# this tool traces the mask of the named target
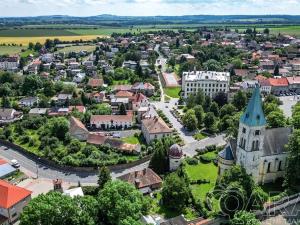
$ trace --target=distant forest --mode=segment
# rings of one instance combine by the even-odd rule
[[[197,15],[175,16],[154,16],[144,17],[124,16],[104,15],[85,17],[78,17],[54,15],[54,16],[23,17],[0,17],[0,27],[32,25],[70,24],[85,25],[109,26],[117,27],[141,25],[147,25],[182,24],[235,24],[235,25],[239,24],[243,25],[250,24],[265,24],[300,25],[300,15],[221,15]]]

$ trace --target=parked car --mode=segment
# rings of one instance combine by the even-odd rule
[[[19,162],[15,159],[11,160],[11,165],[15,168],[19,168],[20,166]]]
[[[121,137],[120,133],[114,133],[113,136],[113,138],[120,138]]]

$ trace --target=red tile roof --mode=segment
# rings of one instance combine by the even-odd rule
[[[115,95],[115,97],[119,97],[117,98],[124,97],[129,98],[133,96],[133,93],[128,91],[118,91]]]
[[[3,208],[7,209],[10,208],[27,197],[31,195],[32,192],[23,188],[15,186],[3,180],[0,180],[0,207]]]
[[[291,84],[300,84],[300,77],[296,76],[297,77],[287,77],[288,83]]]
[[[131,111],[127,111],[127,115],[92,115],[90,119],[90,123],[93,124],[97,122],[108,122],[112,121],[125,122],[132,122],[133,120],[133,115]]]
[[[270,78],[268,79],[272,87],[273,86],[288,86],[288,82],[287,78],[283,77],[285,78],[276,78],[278,79],[274,78]]]
[[[87,109],[83,106],[69,106],[69,112],[72,112],[73,110],[73,109],[78,111],[79,112],[84,113],[86,110]]]
[[[0,165],[6,164],[8,162],[5,160],[0,158]]]
[[[97,79],[91,78],[90,80],[89,78],[88,85],[88,86],[95,87],[101,87],[103,84],[103,80],[101,79]]]
[[[119,179],[130,183],[136,186],[136,188],[140,189],[141,188],[149,187],[153,185],[160,185],[162,184],[162,180],[153,170],[149,168],[146,168],[140,171],[135,171],[124,175],[119,177]]]

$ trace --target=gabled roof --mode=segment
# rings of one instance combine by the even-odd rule
[[[248,126],[264,126],[266,125],[266,121],[262,107],[262,102],[260,92],[260,90],[258,86],[256,86],[254,90],[251,98],[247,106],[246,110],[240,119],[240,122]]]
[[[140,171],[136,171],[123,175],[118,178],[122,180],[128,182],[134,185],[137,189],[148,187],[157,184],[161,184],[162,182],[162,180],[153,170],[149,168],[146,168]]]
[[[271,85],[274,86],[288,86],[288,82],[287,78],[283,77],[281,78],[270,78],[268,79]]]
[[[285,153],[286,151],[285,146],[288,142],[289,137],[292,131],[293,130],[289,127],[281,127],[283,128],[279,128],[267,129],[265,135],[264,139],[263,152],[263,156],[275,155]]]
[[[78,130],[76,129],[80,129],[84,131],[88,132],[88,131],[83,123],[78,119],[72,116],[71,115],[70,122],[70,132],[71,134],[75,132],[76,131]]]
[[[32,192],[23,188],[16,186],[13,185],[3,180],[0,180],[0,208],[3,208],[7,209],[13,206],[27,197],[31,195]]]
[[[168,125],[159,117],[153,117],[155,118],[151,118],[142,120],[142,123],[146,129],[147,129],[148,133],[152,134],[163,133],[172,133],[172,129],[168,127]]]

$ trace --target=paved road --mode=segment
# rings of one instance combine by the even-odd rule
[[[182,139],[184,140],[185,144],[189,144],[190,143],[195,142],[195,140],[193,137],[193,133],[190,133],[184,129],[183,125],[176,119],[170,111],[176,105],[174,104],[178,102],[178,99],[171,99],[169,103],[161,102],[154,102],[152,103],[156,108],[162,110],[163,112],[170,121],[170,122],[173,126],[179,133]]]
[[[159,50],[159,46],[161,45],[156,45],[154,49],[159,55],[159,56],[156,63],[156,71],[158,75],[158,79],[161,93],[161,97],[160,101],[163,102],[165,101],[165,97],[162,83],[161,78],[162,77],[158,74],[162,74],[161,73],[166,71],[166,65],[167,59],[163,57],[163,56]],[[161,69],[158,69],[158,66],[161,66]]]
[[[173,115],[170,111],[174,107],[178,100],[176,99],[171,99],[169,103],[161,102],[156,102],[152,103],[156,108],[162,110],[163,112],[168,118],[173,126],[179,133],[181,137],[184,141],[185,142],[185,146],[183,148],[184,153],[189,156],[193,156],[197,154],[196,149],[202,149],[209,145],[218,145],[216,146],[224,145],[226,144],[225,137],[225,135],[223,134],[206,138],[200,141],[195,140],[192,135],[195,133],[189,132],[183,127],[183,126]]]
[[[83,184],[91,184],[97,182],[97,173],[84,172],[68,173],[49,167],[45,167],[44,165],[37,163],[30,159],[29,159],[20,153],[11,149],[5,150],[2,145],[0,148],[0,157],[1,157],[9,161],[13,159],[17,159],[21,165],[21,169],[28,175],[36,178],[38,172],[38,177],[41,178],[54,179],[58,179],[56,178],[62,179],[67,182],[71,182],[76,183],[79,181]],[[127,173],[138,170],[142,170],[144,168],[148,167],[149,162],[147,162],[125,170],[112,170],[112,177],[115,178],[124,174]]]

